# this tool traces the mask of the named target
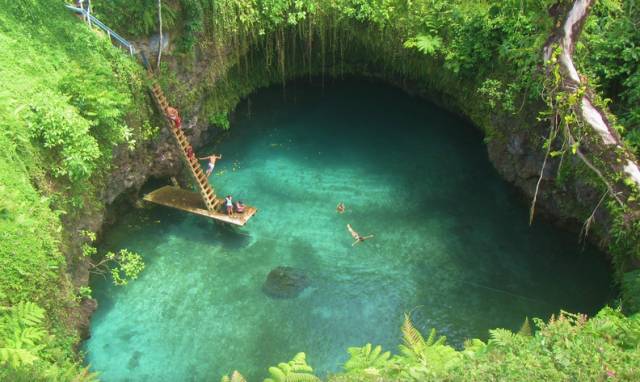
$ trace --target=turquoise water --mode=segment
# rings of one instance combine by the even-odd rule
[[[382,84],[348,81],[324,88],[300,84],[289,85],[284,98],[281,86],[262,90],[240,105],[230,133],[222,145],[199,151],[199,155],[214,151],[224,154],[211,179],[221,194],[229,194],[259,208],[258,214],[243,229],[233,229],[199,217],[157,206],[131,212],[106,234],[104,248],[129,248],[143,255],[147,266],[140,279],[123,288],[97,278],[92,285],[100,305],[91,323],[92,338],[84,344],[92,369],[101,371],[103,381],[211,381],[237,368],[253,382],[267,375],[267,367],[289,359],[297,352],[306,351],[308,362],[322,375],[337,371],[347,358],[346,348],[371,342],[394,352],[398,347],[403,312],[411,311],[416,325],[426,331],[433,326],[457,347],[468,337],[486,338],[490,327],[518,328],[526,316],[547,317],[560,309],[593,313],[611,296],[608,267],[601,254],[589,247],[581,250],[576,236],[540,222],[529,228],[526,202],[499,177],[488,161],[481,137],[472,126],[428,103]],[[294,299],[271,299],[260,290],[269,271],[281,264],[305,270],[311,280],[310,286]],[[375,234],[374,238],[352,248],[347,222],[362,234]],[[337,202],[344,202],[348,210],[340,216],[335,209]]]

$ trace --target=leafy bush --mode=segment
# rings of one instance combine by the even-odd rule
[[[89,382],[96,381],[96,375],[85,369],[78,370],[74,364],[56,357],[55,339],[47,330],[45,326],[45,310],[32,302],[20,302],[9,308],[0,307],[0,380],[7,381],[64,381]]]
[[[97,189],[109,167],[114,145],[136,143],[141,135],[139,118],[144,119],[146,107],[139,107],[145,100],[142,90],[142,72],[134,62],[99,34],[92,32],[57,1],[22,1],[4,4],[0,9],[0,48],[5,54],[0,55],[0,76],[3,80],[0,97],[0,230],[0,306],[10,315],[25,301],[33,301],[45,310],[45,318],[35,327],[20,326],[25,339],[21,344],[30,348],[16,351],[4,351],[5,366],[0,367],[0,380],[20,381],[85,380],[93,378],[79,367],[78,358],[73,349],[78,340],[69,323],[70,312],[89,291],[81,290],[79,296],[66,274],[67,264],[61,250],[65,236],[60,216],[70,223],[82,208],[93,207],[98,197]],[[17,344],[12,332],[5,331],[0,334],[0,347],[8,348]],[[130,113],[134,108],[139,111],[134,117]]]
[[[30,111],[25,118],[32,138],[40,145],[48,150],[46,154],[48,162],[52,164],[53,175],[57,177],[67,176],[72,182],[84,180],[91,176],[96,166],[96,162],[100,155],[100,151],[96,140],[89,134],[90,122],[80,116],[78,112],[68,104],[69,100],[46,91],[33,95],[30,106]]]

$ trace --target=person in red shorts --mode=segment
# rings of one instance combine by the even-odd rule
[[[180,129],[181,127],[181,118],[180,118],[178,110],[170,106],[168,106],[165,111],[166,111],[166,114],[168,117],[173,123],[176,129]]]

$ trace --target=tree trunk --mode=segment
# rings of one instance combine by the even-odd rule
[[[609,121],[608,112],[604,106],[596,105],[594,92],[576,70],[573,61],[574,49],[594,0],[576,0],[566,12],[558,11],[556,27],[544,47],[544,61],[547,66],[548,76],[553,76],[553,67],[549,63],[558,47],[557,62],[560,68],[561,83],[559,91],[569,93],[575,93],[581,88],[585,90],[574,106],[574,110],[579,122],[568,125],[565,132],[570,144],[579,140],[576,155],[605,183],[615,199],[624,207],[628,207],[635,211],[640,209],[637,202],[629,202],[628,198],[640,185],[640,170],[635,155],[623,145],[620,136]],[[580,124],[585,133],[581,137],[576,129]]]

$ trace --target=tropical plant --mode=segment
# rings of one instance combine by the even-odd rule
[[[292,360],[287,363],[279,363],[277,366],[269,367],[270,378],[265,379],[265,382],[320,382],[319,378],[312,374],[313,370],[306,362],[306,354],[301,352],[295,355]]]
[[[419,330],[415,328],[408,313],[405,313],[403,324],[401,329],[403,336],[403,344],[399,346],[401,353],[407,357],[414,360],[419,361],[423,359],[425,354],[425,350],[429,347],[434,346],[444,345],[447,338],[443,336],[437,337],[435,328],[431,329],[428,339],[425,340]]]
[[[344,364],[344,368],[347,373],[364,373],[372,375],[380,375],[387,369],[393,366],[393,362],[391,359],[391,353],[388,351],[383,353],[380,345],[376,346],[375,348],[369,343],[362,347],[350,347],[347,350],[350,355],[350,359]]]
[[[423,35],[419,35],[409,39],[404,42],[404,48],[415,48],[420,52],[426,55],[431,56],[436,54],[442,46],[442,40],[439,36]]]
[[[106,252],[98,262],[94,258],[98,252],[96,248],[92,244],[96,237],[95,233],[88,231],[82,231],[81,233],[87,241],[81,245],[82,254],[89,259],[92,273],[103,275],[110,274],[115,285],[119,286],[128,284],[128,282],[137,279],[140,274],[144,269],[145,264],[141,256],[137,253],[126,249],[122,249],[116,252],[110,251]],[[89,288],[88,292],[90,296],[91,291]],[[82,293],[87,294],[86,289]]]
[[[44,317],[44,310],[33,303],[29,302],[21,302],[14,306],[9,308],[2,308],[5,312],[0,318],[0,365],[6,366],[16,369],[25,365],[31,365],[34,361],[38,359],[38,354],[42,347],[41,341],[46,333],[42,325]]]
[[[78,368],[74,363],[60,362],[56,364],[48,362],[59,352],[54,349],[55,337],[50,334],[45,326],[45,310],[32,302],[22,301],[10,307],[0,307],[0,381],[57,381],[92,382],[97,381],[96,374],[89,372],[88,368]]]
[[[221,382],[247,382],[245,378],[237,370],[232,372],[231,376],[226,375],[222,377]]]

